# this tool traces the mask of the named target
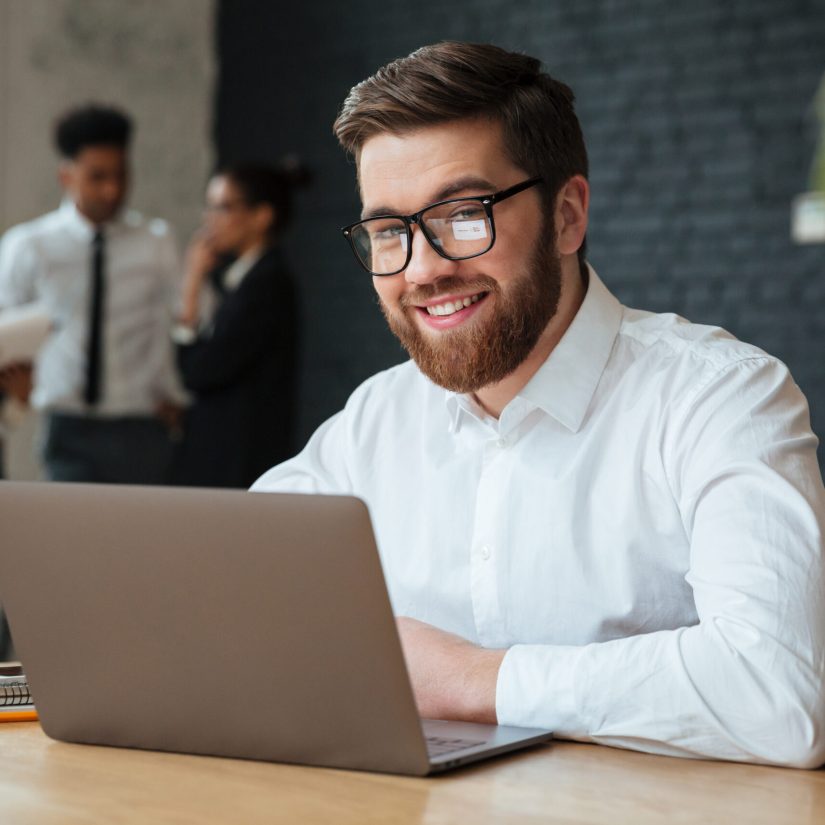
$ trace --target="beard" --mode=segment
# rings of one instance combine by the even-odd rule
[[[511,373],[527,358],[557,310],[561,292],[561,266],[555,243],[548,246],[537,243],[525,270],[510,281],[504,290],[495,279],[483,275],[469,280],[447,276],[431,284],[421,285],[402,297],[400,311],[391,309],[381,302],[381,307],[390,328],[424,374],[436,384],[457,393],[472,393],[502,380]],[[467,291],[488,293],[482,301],[494,301],[492,316],[485,320],[472,319],[459,327],[430,335],[420,329],[412,314],[421,311],[413,305],[440,295]]]

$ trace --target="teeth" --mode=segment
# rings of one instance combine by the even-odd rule
[[[477,294],[470,297],[466,297],[457,301],[426,307],[427,311],[430,315],[441,316],[449,316],[460,310],[469,306],[479,300],[481,296]]]

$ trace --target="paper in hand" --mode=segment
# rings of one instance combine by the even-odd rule
[[[52,325],[51,317],[40,304],[28,304],[23,306],[0,310],[0,369],[19,363],[27,363],[32,362],[49,333]]]

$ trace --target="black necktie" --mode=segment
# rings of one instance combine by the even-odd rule
[[[92,257],[90,298],[89,307],[89,332],[87,358],[86,383],[84,394],[84,399],[87,404],[94,405],[99,401],[100,394],[102,359],[102,334],[103,310],[105,286],[104,281],[104,235],[99,229],[93,237],[92,246]]]

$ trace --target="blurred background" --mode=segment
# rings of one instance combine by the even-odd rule
[[[815,432],[825,434],[825,244],[791,240],[792,202],[811,187],[824,93],[816,101],[825,68],[825,0],[576,0],[476,0],[469,2],[359,0],[287,4],[261,0],[0,0],[0,230],[54,208],[59,198],[51,140],[52,118],[70,104],[94,101],[119,104],[136,117],[133,206],[173,223],[182,247],[199,221],[204,185],[215,164],[250,159],[273,161],[296,152],[314,172],[314,184],[297,198],[294,223],[284,243],[299,289],[302,332],[296,449],[365,377],[406,357],[382,321],[368,276],[357,268],[337,228],[356,219],[360,210],[352,164],[340,151],[331,133],[332,120],[349,88],[389,60],[442,38],[486,41],[541,57],[549,72],[573,87],[590,155],[593,197],[588,245],[590,261],[613,292],[628,306],[679,313],[697,322],[720,325],[786,361],[810,401]],[[22,478],[36,474],[32,445],[33,422],[16,427],[7,447],[8,476]]]

